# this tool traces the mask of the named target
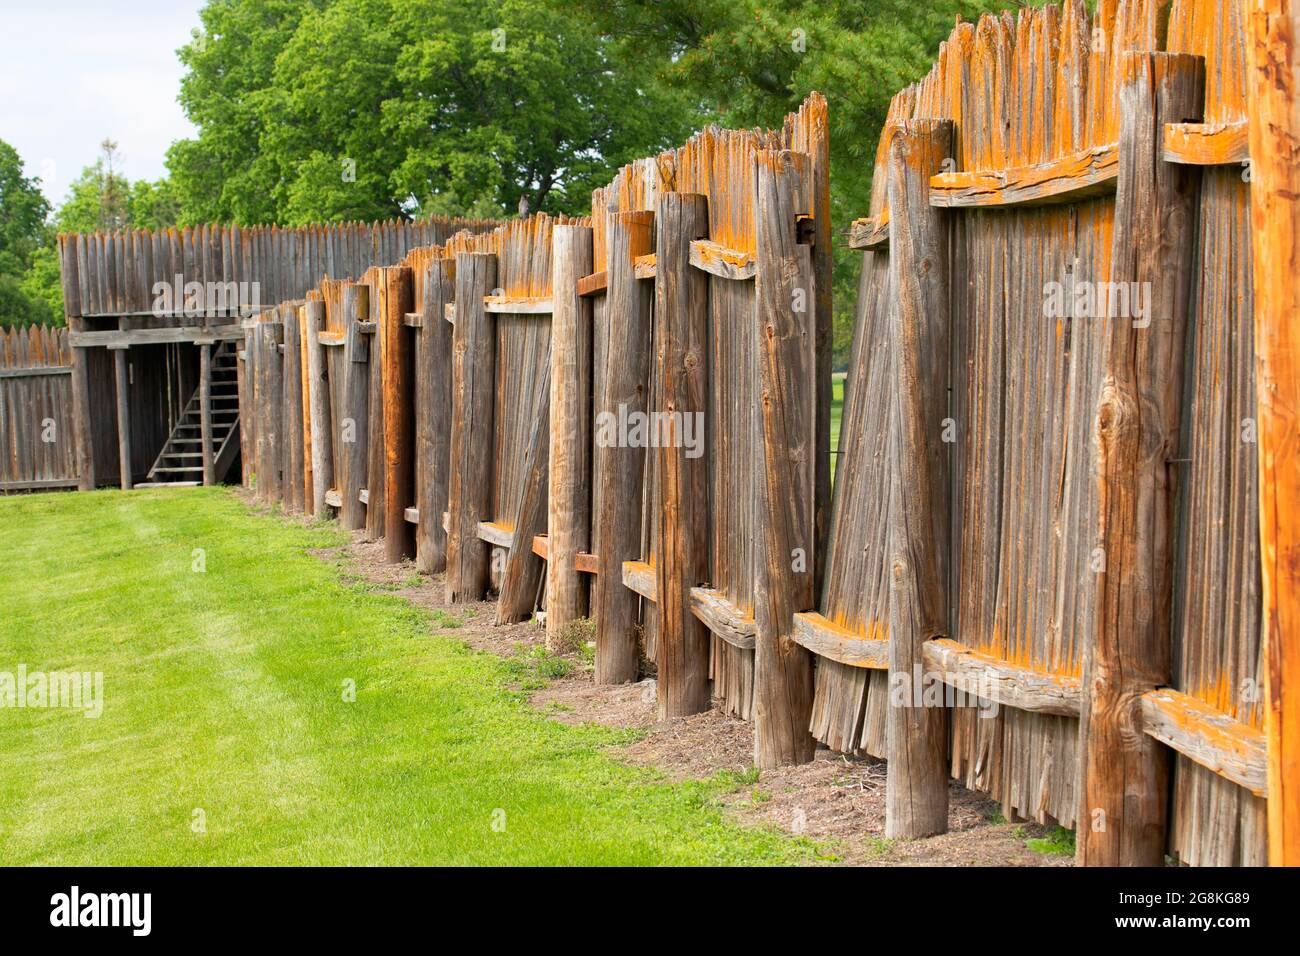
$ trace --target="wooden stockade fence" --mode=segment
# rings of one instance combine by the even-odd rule
[[[957,24],[928,76],[894,96],[875,160],[870,215],[853,223],[849,245],[865,251],[833,498],[829,470],[830,229],[825,102],[816,93],[777,131],[707,129],[680,147],[630,165],[594,194],[590,219],[532,218],[398,241],[346,262],[300,251],[280,305],[263,305],[219,332],[237,341],[242,475],[260,497],[382,537],[387,558],[444,574],[449,602],[496,597],[499,623],[544,613],[548,644],[562,647],[576,621],[594,619],[598,683],[636,681],[653,661],[661,717],[720,707],[755,724],[755,763],[764,768],[812,759],[815,744],[888,758],[886,834],[913,838],[947,829],[949,778],[991,794],[1010,816],[1074,826],[1082,864],[1161,864],[1166,853],[1193,865],[1299,862],[1296,766],[1295,648],[1292,495],[1300,493],[1290,347],[1300,212],[1294,167],[1258,155],[1300,129],[1293,87],[1246,80],[1300,67],[1290,42],[1300,18],[1256,0],[1249,31],[1242,0],[1103,0],[1091,16],[1081,1]],[[116,243],[90,259],[128,276],[143,268]],[[278,270],[286,246],[257,261]]]
[[[34,326],[29,328],[0,330],[0,492],[77,488],[78,479],[73,438],[74,432],[71,386],[71,354],[67,330]]]

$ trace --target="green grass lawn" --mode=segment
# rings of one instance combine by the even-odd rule
[[[738,827],[724,820],[717,799],[736,779],[673,784],[652,773],[621,765],[607,750],[629,733],[559,725],[534,712],[510,684],[511,664],[456,640],[454,618],[418,610],[401,599],[343,583],[337,566],[306,553],[343,541],[333,526],[305,528],[250,514],[230,490],[158,490],[0,497],[0,672],[74,670],[104,673],[104,713],[93,719],[68,709],[0,709],[0,858],[7,864],[737,864],[808,861],[816,848],[775,833]],[[355,702],[344,700],[346,681],[356,682]],[[207,570],[194,570],[198,548]]]

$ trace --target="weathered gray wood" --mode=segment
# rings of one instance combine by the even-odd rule
[[[1082,694],[1080,680],[1076,677],[1034,671],[973,650],[948,639],[940,638],[924,642],[922,653],[926,671],[935,675],[945,683],[987,700],[1026,711],[1076,717],[1080,712]]]
[[[523,462],[525,478],[517,507],[510,519],[511,541],[501,579],[496,621],[500,625],[525,620],[531,615],[543,572],[542,563],[532,551],[531,544],[534,536],[546,528],[550,445],[550,363],[543,372],[542,401],[532,427]]]
[[[1182,390],[1182,360],[1191,296],[1197,171],[1162,161],[1161,152],[1164,123],[1198,118],[1203,103],[1204,67],[1200,58],[1177,54],[1124,54],[1120,93],[1119,183],[1117,188],[1111,282],[1140,283],[1151,290],[1147,319],[1121,315],[1109,321],[1105,376],[1097,410],[1098,500],[1097,533],[1105,564],[1096,576],[1097,614],[1093,639],[1085,642],[1083,658],[1084,698],[1080,723],[1081,819],[1092,823],[1079,828],[1078,861],[1090,865],[1160,865],[1164,859],[1170,753],[1141,731],[1141,695],[1171,680],[1169,634],[1172,600],[1174,474],[1170,462],[1178,457]]]
[[[711,632],[733,647],[744,650],[752,650],[755,645],[756,626],[753,618],[742,615],[738,608],[717,591],[712,589],[697,586],[690,589],[690,608],[695,617]]]
[[[1077,201],[1115,191],[1118,166],[1118,151],[1115,143],[1090,148],[1036,165],[1003,170],[938,173],[932,178],[930,203],[943,207],[1004,207],[1018,205],[1037,205]]]
[[[708,578],[708,478],[705,458],[687,459],[686,418],[703,420],[707,403],[708,309],[708,276],[691,265],[695,242],[708,234],[708,204],[704,195],[661,192],[656,212],[655,349],[656,408],[666,426],[656,438],[652,507],[660,513],[654,525],[658,622],[657,657],[657,711],[660,721],[701,712],[710,707],[709,632],[691,611],[690,590]]]
[[[639,677],[640,649],[638,640],[637,597],[622,585],[623,562],[641,558],[641,497],[646,455],[642,447],[619,447],[600,438],[599,416],[603,413],[617,417],[622,406],[628,414],[647,411],[653,289],[637,282],[635,259],[652,253],[654,214],[650,212],[610,214],[606,225],[607,257],[607,282],[605,326],[604,380],[603,393],[592,400],[597,432],[594,454],[596,553],[600,569],[593,584],[592,609],[597,622],[595,680],[602,684],[631,682]]]
[[[326,321],[326,304],[321,298],[306,301],[304,331],[307,343],[307,380],[310,415],[310,443],[312,482],[312,514],[324,515],[326,506],[326,497],[334,479],[331,408],[327,361],[320,335]]]
[[[131,432],[128,372],[128,353],[124,348],[114,351],[119,467],[120,486],[122,490],[130,490],[133,486]]]
[[[437,517],[448,509],[452,396],[452,327],[441,320],[445,305],[450,304],[454,293],[454,259],[434,259],[424,279],[423,301],[417,304],[423,317],[417,336],[415,395],[417,491],[418,511],[429,518],[420,522],[416,528],[417,564],[422,571],[432,574],[445,570],[447,563],[447,535]]]
[[[883,670],[888,668],[888,641],[860,636],[836,625],[822,615],[814,612],[806,612],[794,614],[794,640],[801,646],[821,657],[854,667]]]
[[[211,393],[212,375],[211,360],[212,346],[206,344],[200,347],[200,407],[201,429],[201,449],[203,473],[203,485],[209,486],[215,483],[214,472],[214,458]]]
[[[763,467],[756,477],[756,522],[761,531],[756,542],[754,716],[756,765],[762,769],[812,761],[816,744],[809,731],[813,694],[813,657],[793,640],[793,615],[813,606],[816,428],[816,326],[814,276],[808,247],[798,242],[796,219],[811,209],[811,186],[807,156],[789,151],[761,150],[756,155],[756,313],[758,404]]]
[[[478,524],[491,515],[492,441],[495,386],[495,317],[483,310],[483,298],[497,283],[497,257],[491,254],[461,253],[456,256],[455,302],[457,310],[452,353],[453,407],[450,449],[449,514],[446,591],[448,603],[482,600],[488,590],[490,551],[477,535]]]
[[[550,411],[550,449],[547,524],[546,634],[548,647],[555,649],[566,626],[587,612],[587,584],[575,567],[575,556],[590,546],[591,485],[590,476],[590,399],[592,372],[592,304],[580,294],[579,277],[588,276],[593,267],[593,231],[590,226],[558,225],[552,232],[552,262],[553,312],[551,334]]]
[[[280,305],[280,310],[283,339],[282,358],[282,432],[284,440],[283,461],[283,501],[287,511],[297,513],[303,511],[305,494],[305,456],[303,403],[299,305],[291,302]]]
[[[888,641],[891,679],[903,681],[906,692],[887,709],[889,774],[886,795],[886,835],[890,838],[913,839],[946,831],[948,825],[947,712],[942,706],[927,706],[915,679],[923,669],[923,644],[930,638],[948,633],[947,615],[949,510],[948,495],[948,452],[941,439],[947,404],[950,323],[948,232],[943,213],[930,205],[930,178],[952,152],[952,121],[917,120],[900,123],[891,131],[888,149],[888,189],[890,213],[890,282],[895,296],[890,315],[894,395],[889,453],[891,481],[900,493],[891,496],[888,524],[891,585]]]
[[[359,330],[359,324],[369,313],[369,286],[354,283],[345,286],[343,293],[343,311],[345,323],[343,417],[338,424],[341,455],[340,471],[341,479],[339,521],[345,529],[353,530],[365,527],[365,510],[359,499],[360,492],[365,487],[368,455],[369,429],[369,378],[370,342]]]
[[[1221,776],[1252,791],[1257,796],[1267,796],[1267,744],[1264,732],[1235,720],[1191,696],[1170,688],[1161,688],[1145,693],[1141,699],[1141,726],[1145,734]]]

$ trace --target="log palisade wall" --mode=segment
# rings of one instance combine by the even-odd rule
[[[0,331],[0,492],[45,490],[78,487],[78,476],[74,442],[74,418],[71,390],[72,357],[66,329],[35,327]]]
[[[1296,861],[1286,779],[1284,686],[1262,666],[1295,658],[1285,575],[1261,595],[1260,461],[1276,469],[1291,436],[1256,428],[1257,340],[1278,341],[1278,317],[1257,310],[1251,277],[1270,273],[1251,228],[1249,142],[1243,0],[1102,0],[1091,15],[1081,1],[957,23],[928,76],[894,96],[876,158],[869,215],[853,223],[849,245],[864,251],[833,496],[829,468],[830,239],[826,102],[815,93],[776,131],[706,129],[678,148],[629,165],[594,195],[589,219],[546,217],[421,233],[374,231],[365,255],[302,238],[227,255],[221,231],[190,233],[179,248],[217,248],[247,276],[293,263],[274,285],[285,301],[236,318],[243,479],[262,499],[338,520],[384,542],[386,557],[444,575],[448,602],[496,598],[500,624],[544,612],[548,644],[562,648],[593,619],[598,683],[631,682],[653,661],[662,718],[718,706],[755,724],[755,764],[764,768],[810,760],[816,745],[888,758],[887,835],[914,838],[946,829],[949,778],[991,794],[1010,816],[1075,827],[1082,864],[1243,864]],[[176,264],[176,237],[65,243],[65,276],[87,317],[135,307],[144,255]],[[1278,517],[1263,550],[1289,531]],[[1265,645],[1264,600],[1276,616]]]

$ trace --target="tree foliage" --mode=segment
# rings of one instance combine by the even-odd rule
[[[177,143],[168,155],[184,220],[287,223],[429,214],[501,214],[514,211],[523,196],[533,210],[588,211],[591,191],[628,160],[681,139],[699,122],[693,100],[622,68],[621,43],[547,0],[487,0],[470,6],[456,0],[225,0],[202,9],[203,32],[180,52],[188,69],[180,101],[199,130],[198,138]]]

